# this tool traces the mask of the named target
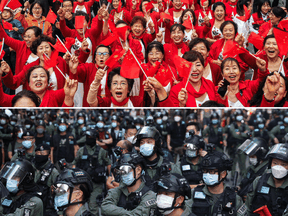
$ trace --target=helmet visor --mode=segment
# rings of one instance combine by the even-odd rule
[[[287,146],[288,148],[287,144],[274,144],[276,145],[272,146],[266,156],[266,158],[272,154],[283,155],[283,157],[285,157],[286,159],[287,155]]]
[[[56,183],[58,184],[54,185],[54,188],[53,193],[58,196],[64,194],[68,192],[70,187],[69,186],[68,184],[62,183]]]
[[[255,154],[258,150],[260,148],[257,143],[254,142],[249,139],[247,139],[242,145],[238,147],[238,151],[244,152],[246,155],[251,156]]]
[[[133,170],[133,167],[129,165],[123,165],[118,169],[116,169],[116,173],[120,175],[125,175],[129,173]]]
[[[197,146],[194,144],[190,143],[186,143],[185,145],[187,148],[187,150],[191,150],[194,151],[198,150]]]
[[[27,173],[27,171],[24,171],[19,164],[13,163],[13,162],[11,163],[6,163],[2,170],[0,172],[0,178],[6,179],[6,180],[11,179],[18,180],[20,184],[25,177]]]

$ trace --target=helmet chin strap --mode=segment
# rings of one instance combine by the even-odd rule
[[[157,208],[163,212],[168,211],[173,209],[174,210],[170,212],[170,213],[174,211],[175,209],[183,207],[178,205],[180,204],[177,204],[177,206],[173,206],[176,204],[176,199],[179,197],[177,192],[174,197],[174,199],[171,207],[167,208],[159,208],[159,207]]]
[[[69,197],[68,204],[57,208],[61,211],[65,211],[68,207],[72,205],[83,204],[85,203],[85,201],[81,201],[73,203],[71,203],[71,199],[74,188],[71,188],[70,186],[71,193],[70,191]],[[73,202],[75,200],[74,198]]]
[[[134,180],[131,185],[130,185],[126,187],[131,187],[135,185],[138,180],[142,177],[142,172],[141,172],[139,177],[137,178],[134,177]],[[136,168],[132,171],[134,172],[134,176],[136,176],[136,171],[135,173]]]

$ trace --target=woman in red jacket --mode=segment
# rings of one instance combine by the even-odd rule
[[[119,20],[122,20],[128,24],[130,24],[132,20],[132,19],[131,15],[129,11],[127,11],[125,7],[123,7],[121,0],[113,0],[112,2],[112,6],[113,8],[111,12],[110,13],[110,18],[109,18],[112,22],[116,24]]]
[[[218,85],[219,82],[222,78],[220,67],[210,62],[211,63],[209,63],[207,58],[209,54],[210,49],[210,45],[208,41],[204,39],[200,38],[195,38],[197,39],[192,40],[189,46],[190,49],[198,52],[203,56],[204,60],[204,67],[203,76],[204,78],[213,82],[215,86]]]
[[[199,1],[201,7],[200,9],[195,11],[195,13],[197,20],[197,26],[199,26],[202,32],[203,30],[204,32],[205,20],[206,18],[212,19],[213,17],[213,13],[211,9],[210,8],[211,4],[211,0],[206,0],[203,2],[204,1]]]
[[[191,23],[192,21],[192,29],[186,28],[184,32],[185,34],[183,41],[188,45],[189,45],[190,41],[193,39],[198,37],[200,33],[199,28],[200,27],[196,26],[196,17],[194,11],[191,9],[185,9],[182,14],[180,18],[181,25],[182,24],[187,20],[190,18]]]
[[[25,64],[28,64],[38,59],[38,56],[34,55],[31,50],[30,48],[33,42],[34,41],[41,36],[42,32],[40,28],[35,26],[28,27],[24,32],[23,41],[16,40],[8,36],[2,26],[1,24],[0,27],[0,39],[5,41],[4,43],[16,52],[16,57],[15,74],[18,74],[23,68]]]
[[[23,88],[29,90],[29,83],[24,79],[26,75],[28,69],[35,65],[39,65],[45,67],[44,57],[44,53],[50,58],[56,60],[56,66],[51,67],[48,69],[49,73],[50,81],[49,81],[51,89],[55,90],[63,88],[65,84],[65,79],[59,70],[60,69],[64,74],[68,74],[68,67],[66,63],[62,57],[58,56],[58,52],[53,50],[55,49],[49,44],[54,44],[54,40],[43,34],[41,37],[33,42],[31,49],[33,53],[37,55],[39,59],[25,66],[22,71],[18,74],[13,76],[12,71],[11,71],[6,75],[1,78],[6,86],[11,89],[15,89],[22,85],[23,85]]]
[[[69,106],[73,106],[74,95],[77,89],[78,84],[77,80],[71,80],[67,78],[65,83],[65,87],[59,90],[52,90],[49,86],[49,80],[50,76],[49,72],[39,65],[37,65],[32,67],[28,70],[24,79],[26,79],[29,86],[29,89],[33,92],[39,97],[41,102],[40,107],[52,107]],[[1,86],[0,95],[0,106],[11,107],[12,105],[12,101],[15,95],[7,95],[3,93],[2,87]],[[1,65],[0,76],[1,77],[3,73],[7,73],[10,71],[10,67],[6,62],[2,61]]]
[[[260,84],[258,90],[249,102],[250,106],[257,107],[288,107],[287,94],[288,82],[287,78],[277,71],[275,71],[266,76]]]
[[[90,0],[87,2],[84,1],[86,0],[76,0],[78,1],[74,1],[73,8],[73,13],[76,13],[77,11],[81,11],[89,15],[89,22],[91,19],[91,12],[90,8],[91,8],[95,1],[96,0]]]
[[[172,102],[171,106],[176,107],[199,107],[205,102],[209,100],[216,100],[216,93],[214,84],[210,80],[206,80],[203,76],[204,66],[204,59],[200,53],[196,51],[192,50],[184,54],[183,58],[188,61],[193,63],[192,71],[189,75],[188,85],[186,87],[187,79],[183,79],[180,83],[172,87],[168,99]]]
[[[227,87],[227,91],[225,97],[220,99],[225,100],[224,105],[227,107],[247,107],[249,106],[248,102],[253,96],[257,91],[261,81],[270,73],[266,68],[266,62],[260,58],[256,60],[259,70],[259,76],[257,80],[252,80],[240,81],[241,72],[239,64],[237,60],[233,58],[227,58],[222,62],[221,69],[223,78],[227,80],[230,84]],[[219,84],[217,89],[223,86],[223,79]],[[218,93],[216,97],[221,97]]]

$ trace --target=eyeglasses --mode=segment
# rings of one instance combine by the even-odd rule
[[[98,56],[102,56],[101,55],[105,56],[109,54],[108,52],[96,52],[97,57]]]
[[[72,8],[74,6],[70,5],[66,5],[68,6],[63,6],[63,8]]]

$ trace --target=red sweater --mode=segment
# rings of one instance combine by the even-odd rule
[[[0,39],[5,39],[4,43],[13,49],[16,53],[16,59],[15,72],[16,76],[23,68],[27,61],[29,57],[32,52],[27,46],[25,41],[20,41],[12,38],[7,35],[2,26],[1,24],[0,26]]]
[[[91,20],[91,11],[90,9],[93,5],[95,1],[96,0],[89,0],[88,2],[84,2],[84,6],[86,10],[88,15],[89,15],[89,16]],[[76,12],[75,10],[77,6],[79,3],[76,1],[74,1],[73,6],[73,10],[74,14]]]
[[[16,75],[13,76],[11,69],[10,71],[6,76],[2,77],[2,79],[5,85],[9,88],[13,90],[14,90],[23,84],[23,89],[31,90],[30,89],[30,88],[27,80],[25,79],[26,73],[28,70],[30,68],[36,65],[39,65],[40,63],[40,59],[36,60],[36,61],[24,66],[22,71]],[[64,87],[65,83],[65,79],[63,76],[56,67],[53,67],[57,80],[57,89],[61,89]],[[65,74],[68,74],[68,67],[66,63],[63,59],[62,57],[58,56],[57,61],[57,65],[61,71]]]
[[[130,12],[128,11],[124,8],[122,8],[122,11],[121,11],[123,15],[122,16],[122,20],[125,21],[129,26],[132,20],[132,18]],[[116,11],[114,8],[110,13],[109,19],[113,22],[111,23],[114,23],[114,16],[116,12]]]

